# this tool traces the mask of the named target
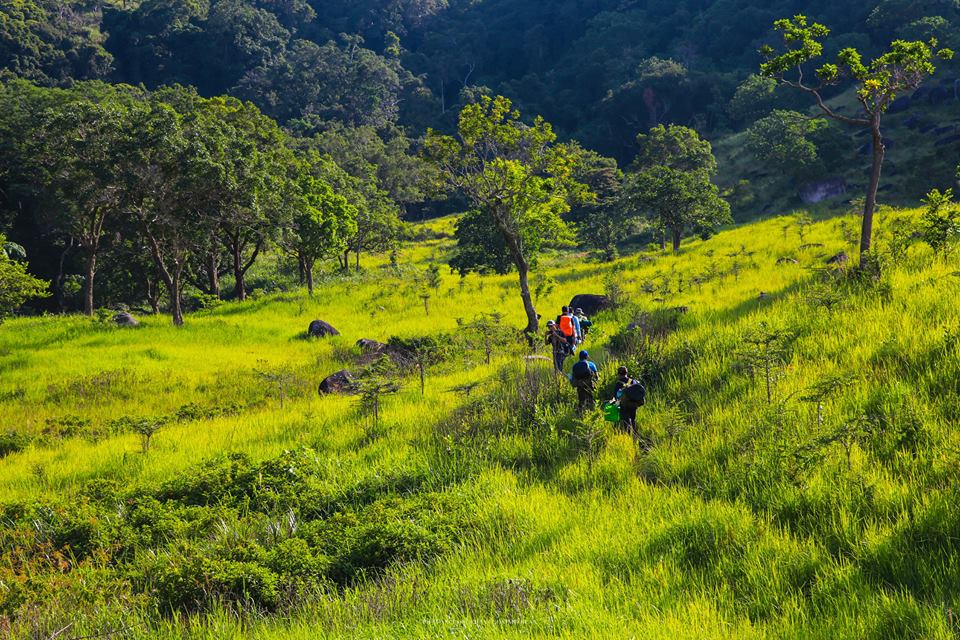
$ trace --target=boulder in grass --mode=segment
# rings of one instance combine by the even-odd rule
[[[355,390],[354,379],[351,373],[346,370],[341,370],[327,377],[320,383],[318,391],[320,395],[337,394],[352,394]]]
[[[582,309],[587,316],[592,316],[602,311],[612,308],[614,303],[605,295],[591,294],[581,294],[574,297],[568,305],[574,310],[578,308]]]
[[[339,336],[340,332],[327,322],[320,320],[315,320],[310,323],[308,330],[308,336],[312,338],[322,338],[330,336]]]
[[[129,313],[125,312],[115,314],[112,319],[115,324],[120,327],[137,327],[140,323],[136,318]]]
[[[384,353],[387,349],[387,345],[378,341],[369,339],[359,339],[356,344],[360,351],[364,355],[378,355]]]
[[[837,254],[833,256],[826,261],[827,264],[836,265],[844,265],[850,263],[850,257],[844,252],[842,251]]]

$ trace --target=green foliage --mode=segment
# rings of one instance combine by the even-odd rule
[[[27,265],[10,258],[5,251],[0,253],[0,323],[15,312],[28,300],[49,295],[48,284],[34,277],[27,272]],[[0,233],[0,245],[6,244],[6,238]]]
[[[776,110],[769,115],[756,121],[748,130],[747,149],[756,157],[757,161],[784,175],[799,179],[814,177],[824,174],[834,166],[841,155],[835,145],[831,145],[831,129],[826,119],[810,119],[797,112]]]
[[[536,265],[537,255],[545,242],[569,240],[570,232],[561,216],[569,211],[571,201],[586,200],[591,195],[586,186],[576,181],[574,173],[576,158],[566,146],[557,144],[552,127],[538,116],[531,127],[523,124],[509,99],[499,96],[494,99],[485,96],[479,103],[463,107],[458,126],[459,140],[430,131],[425,144],[425,154],[437,164],[448,186],[459,191],[489,220],[502,238],[512,262],[519,272],[521,293],[528,320],[527,330],[536,334],[539,324],[529,291],[528,271]],[[483,260],[481,253],[471,252],[466,254]],[[472,267],[490,266],[486,261]]]
[[[775,79],[757,74],[752,74],[738,86],[727,107],[730,117],[740,123],[748,124],[756,121],[774,111],[781,100],[777,94],[778,83]]]
[[[720,196],[719,191],[706,174],[699,172],[687,172],[663,166],[657,166],[630,176],[627,188],[631,204],[639,210],[646,213],[654,226],[672,237],[674,253],[679,251],[682,238],[690,232],[709,233],[720,225],[732,222],[729,204]]]
[[[954,201],[952,189],[944,191],[934,190],[929,193],[924,201],[926,208],[921,218],[919,231],[921,239],[929,245],[938,256],[947,257],[955,248],[956,243],[960,240],[960,206]]]
[[[954,55],[950,49],[939,49],[936,39],[929,42],[894,40],[885,52],[865,64],[858,49],[848,47],[838,52],[836,62],[829,62],[816,69],[817,84],[805,79],[804,66],[822,57],[824,52],[823,42],[830,33],[828,28],[818,23],[809,23],[805,15],[797,15],[791,19],[780,19],[773,26],[782,36],[785,50],[779,53],[771,46],[765,45],[761,51],[766,60],[761,66],[761,74],[812,96],[819,108],[827,117],[849,125],[870,128],[872,143],[872,169],[866,195],[860,244],[861,255],[867,254],[872,246],[873,224],[880,177],[885,155],[885,146],[881,131],[881,119],[896,99],[918,88],[935,70],[933,59],[950,60]],[[823,89],[846,81],[853,86],[860,105],[860,114],[856,116],[845,115],[828,105],[823,96]]]
[[[107,77],[113,58],[102,48],[102,42],[95,30],[97,15],[79,3],[44,0],[4,0],[0,5],[0,66],[8,73],[44,85],[68,84],[73,81]]]
[[[503,235],[499,233],[491,217],[480,210],[473,210],[466,213],[458,219],[456,229],[457,247],[449,262],[451,268],[464,275],[474,272],[488,272],[505,274],[514,269],[514,264]]]
[[[716,174],[717,166],[711,144],[691,128],[678,125],[659,125],[646,134],[638,135],[637,140],[640,150],[632,165],[636,171],[660,166],[682,172],[701,172],[711,175]]]

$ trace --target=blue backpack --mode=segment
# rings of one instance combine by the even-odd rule
[[[581,360],[574,364],[571,371],[572,377],[574,381],[582,381],[591,378],[593,373],[587,360]]]

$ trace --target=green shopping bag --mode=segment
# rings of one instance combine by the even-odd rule
[[[608,403],[603,406],[604,419],[609,422],[620,422],[620,408],[618,404],[612,403]]]

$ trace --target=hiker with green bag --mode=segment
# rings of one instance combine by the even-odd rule
[[[646,390],[640,382],[630,377],[627,367],[623,366],[618,368],[614,396],[609,403],[618,405],[619,411],[619,421],[623,429],[635,436],[637,409],[645,404]]]

